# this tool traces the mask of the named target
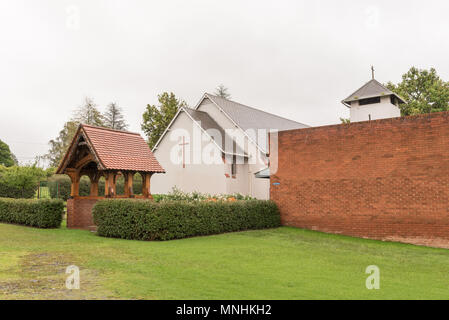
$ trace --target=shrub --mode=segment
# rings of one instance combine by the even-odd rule
[[[128,239],[145,240],[167,240],[245,230],[271,228],[280,226],[280,215],[275,202],[258,200],[226,202],[225,201],[207,202],[167,201],[157,203],[152,201],[144,200],[117,199],[98,200],[93,209],[94,221],[98,228],[98,234],[101,236]]]
[[[38,182],[46,177],[46,172],[40,168],[32,166],[25,166],[21,167],[17,166],[8,167],[0,166],[0,197],[13,198],[34,198],[38,186]]]
[[[225,200],[229,199],[242,200],[256,200],[249,196],[245,196],[237,193],[233,194],[225,195],[226,194],[214,195],[197,192],[190,193],[182,191],[175,186],[170,193],[166,194],[162,194],[152,195],[154,200],[157,202],[164,201],[180,200],[187,201],[201,201],[214,199],[217,200]]]
[[[43,199],[39,200],[23,199],[14,199],[0,198],[0,222],[10,223],[42,228],[58,228],[61,224],[64,211],[64,205],[62,200],[57,200]]]

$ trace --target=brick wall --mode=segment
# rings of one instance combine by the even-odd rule
[[[342,125],[328,126],[280,132],[278,142],[278,159],[272,156],[272,168],[278,166],[278,171],[271,176],[271,197],[279,206],[284,225],[367,238],[397,240],[411,238],[434,239],[449,239],[449,112],[411,117],[388,119]]]
[[[92,214],[92,209],[94,205],[98,200],[98,199],[73,198],[67,200],[67,227],[72,228],[82,228],[86,229],[90,228],[94,226]]]

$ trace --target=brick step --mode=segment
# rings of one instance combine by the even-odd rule
[[[95,225],[91,225],[93,226],[88,226],[87,229],[88,230],[92,232],[96,232],[97,230],[97,226]]]

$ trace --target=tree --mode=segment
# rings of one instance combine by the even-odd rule
[[[437,74],[434,68],[428,70],[412,67],[409,71],[402,76],[402,81],[396,85],[391,82],[387,83],[386,87],[406,100],[407,104],[400,104],[402,116],[443,111],[449,110],[449,83],[442,80]]]
[[[230,99],[231,97],[231,96],[228,91],[228,88],[227,88],[222,84],[218,86],[215,91],[215,95],[226,99]]]
[[[49,161],[49,165],[54,167],[58,166],[65,153],[69,146],[76,132],[78,127],[78,123],[74,121],[69,121],[64,124],[63,129],[59,133],[57,138],[49,141],[50,148],[48,152],[44,157]]]
[[[92,98],[86,97],[83,105],[75,110],[72,120],[74,122],[97,126],[104,126],[104,121],[103,117],[101,113],[98,109],[96,104],[94,102]]]
[[[153,148],[177,112],[179,108],[187,106],[188,105],[184,101],[177,99],[174,93],[170,93],[164,92],[158,96],[159,106],[152,105],[148,104],[144,113],[143,114],[143,121],[141,125],[142,131],[147,135],[150,148]]]
[[[125,120],[122,112],[122,108],[120,108],[114,101],[107,106],[107,109],[103,116],[104,121],[104,125],[109,128],[119,130],[125,130],[129,127]]]
[[[0,165],[0,197],[19,198],[30,198],[34,197],[38,182],[46,177],[45,171],[42,169],[35,166],[18,166],[4,167]]]
[[[65,123],[57,138],[49,141],[50,148],[48,153],[43,157],[48,160],[50,166],[58,166],[69,146],[77,130],[79,124],[81,123],[98,126],[104,126],[104,120],[102,114],[97,108],[97,107],[92,98],[86,97],[82,106],[75,110],[72,119]]]
[[[16,164],[17,164],[17,159],[11,152],[9,147],[6,143],[1,140],[0,141],[0,165],[2,165],[6,167],[10,167]]]

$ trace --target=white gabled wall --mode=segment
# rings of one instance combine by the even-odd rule
[[[259,179],[255,178],[254,174],[267,167],[267,163],[259,163],[251,164],[246,163],[237,165],[237,174],[235,179],[229,178],[227,180],[227,193],[239,193],[262,199],[269,199],[269,190],[270,186],[269,179]],[[210,99],[206,98],[198,106],[197,110],[208,113],[223,129],[235,129],[239,132],[238,136],[240,141],[244,141],[243,145],[239,145],[247,154],[249,151],[250,145],[253,150],[258,150],[253,142],[248,139],[241,129],[238,128]],[[231,170],[229,165],[227,165],[227,173],[230,174]],[[268,160],[267,156],[262,156],[262,159]]]
[[[192,141],[193,139],[193,126],[195,125],[191,119],[185,112],[181,112],[173,123],[170,129],[160,142],[154,154],[167,173],[154,175],[151,180],[151,192],[154,194],[165,194],[170,192],[174,186],[186,192],[191,192],[195,191],[212,194],[222,194],[226,193],[225,164],[213,164],[209,165],[203,164],[193,164],[193,154],[191,150],[190,154],[190,164],[186,163],[186,168],[183,168],[182,164],[176,164],[171,161],[170,157],[173,148],[179,148],[179,141],[172,141],[170,138],[171,132],[177,129],[183,129],[189,132]],[[202,147],[208,146],[209,142],[206,138],[202,140]],[[191,148],[193,142],[188,140],[189,144],[185,148]]]

